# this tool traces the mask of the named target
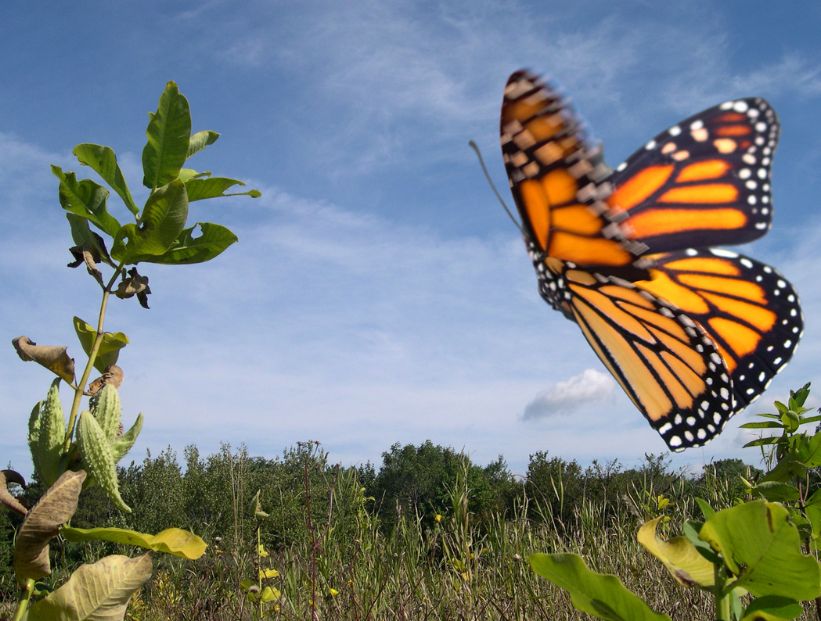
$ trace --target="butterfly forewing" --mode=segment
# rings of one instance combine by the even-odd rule
[[[589,147],[572,111],[555,91],[528,72],[520,71],[511,76],[506,87],[501,116],[501,139],[503,155],[515,200],[526,230],[536,251],[552,257],[588,265],[627,266],[638,256],[626,247],[617,226],[609,227],[605,215],[609,208],[605,201],[611,188],[607,182],[610,171],[603,162],[600,150]]]
[[[742,244],[762,236],[770,226],[772,214],[770,178],[771,164],[779,133],[777,117],[767,102],[759,97],[725,102],[695,115],[659,134],[617,168],[610,179],[614,190],[607,200],[612,210],[609,216],[622,222],[622,235],[630,240],[647,244],[650,253],[706,246]]]

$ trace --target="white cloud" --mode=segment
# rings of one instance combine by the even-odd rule
[[[593,402],[602,401],[607,398],[613,393],[615,386],[613,379],[607,374],[593,369],[586,369],[582,373],[559,382],[532,400],[525,408],[522,418],[526,420],[550,417],[559,414],[568,414]]]
[[[786,53],[778,61],[772,62],[748,73],[734,76],[731,83],[734,90],[751,94],[763,93],[774,94],[794,94],[806,96],[816,96],[821,95],[821,69],[816,62],[811,62],[797,53]]]

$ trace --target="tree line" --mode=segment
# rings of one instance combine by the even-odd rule
[[[310,529],[333,512],[336,535],[345,537],[346,524],[352,524],[357,512],[364,511],[377,518],[383,531],[389,532],[406,518],[428,527],[447,517],[459,492],[478,526],[525,512],[528,519],[550,523],[560,530],[579,518],[580,506],[596,506],[597,520],[623,519],[626,510],[640,519],[658,510],[661,498],[713,497],[714,488],[722,488],[722,497],[741,497],[745,490],[741,477],[754,481],[760,472],[738,459],[717,460],[695,476],[672,469],[668,456],[647,454],[641,466],[627,469],[617,461],[582,464],[540,451],[530,456],[525,476],[513,475],[502,456],[485,465],[475,464],[462,452],[427,441],[419,445],[396,443],[383,453],[379,468],[370,463],[350,468],[331,463],[327,452],[316,442],[300,442],[276,458],[252,457],[244,447],[234,450],[227,446],[206,457],[194,446],[187,447],[180,458],[171,448],[119,469],[121,495],[134,512],[125,515],[114,508],[99,488],[85,490],[72,525],[82,528],[107,524],[153,534],[173,525],[188,528],[216,546],[242,546],[252,539],[257,526],[250,503],[258,491],[262,508],[270,515],[262,525],[262,539],[270,549],[289,545],[310,536]],[[7,511],[0,512],[0,590],[14,589],[10,571],[13,536],[19,519]],[[63,563],[82,562],[82,546],[55,546],[53,552]],[[24,503],[41,495],[36,479],[21,495]]]

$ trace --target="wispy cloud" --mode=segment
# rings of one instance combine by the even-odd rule
[[[734,76],[732,80],[732,87],[740,92],[756,93],[793,94],[801,96],[813,97],[821,95],[821,69],[817,62],[809,60],[794,52],[784,54],[780,59],[748,73]]]
[[[525,408],[522,418],[528,420],[550,417],[559,414],[568,414],[592,402],[601,401],[610,396],[615,388],[615,384],[610,376],[594,369],[586,369],[582,373],[559,382],[532,400]]]

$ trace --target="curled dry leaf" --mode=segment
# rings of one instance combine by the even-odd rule
[[[28,513],[17,534],[14,550],[14,567],[17,578],[21,583],[28,579],[39,579],[51,573],[49,557],[49,541],[58,534],[59,528],[71,518],[76,511],[79,497],[86,474],[84,470],[78,471],[65,471],[43,495],[38,502]]]
[[[27,514],[27,509],[11,494],[8,488],[8,484],[15,483],[25,488],[25,481],[22,475],[13,470],[0,470],[0,504],[4,505],[11,510],[15,511],[23,515]]]
[[[20,336],[11,341],[20,358],[25,361],[34,361],[48,369],[69,383],[75,383],[75,367],[73,358],[68,357],[66,346],[44,346],[38,345],[25,336]]]
[[[123,279],[119,284],[117,290],[114,292],[116,296],[122,299],[126,299],[136,295],[141,306],[148,309],[148,296],[151,292],[150,288],[148,284],[149,280],[147,276],[140,275],[135,267],[128,270],[128,275],[123,274]]]
[[[99,254],[79,246],[75,246],[69,249],[75,260],[68,264],[68,267],[75,268],[84,262],[88,272],[101,286],[105,286],[103,281],[102,274],[97,267],[97,262],[99,258]],[[95,261],[95,254],[98,256]]]

